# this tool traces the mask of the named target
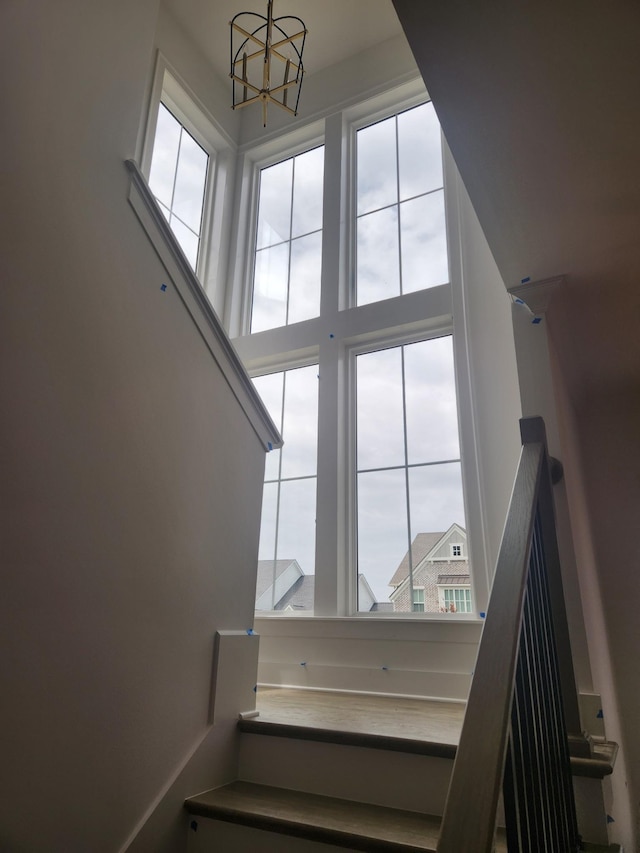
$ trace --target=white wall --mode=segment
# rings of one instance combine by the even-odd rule
[[[0,423],[3,522],[0,669],[2,676],[0,726],[4,734],[0,778],[0,848],[17,853],[109,853],[121,849],[168,787],[175,799],[157,813],[135,850],[176,850],[182,841],[179,796],[171,784],[186,761],[184,795],[234,776],[233,727],[207,728],[214,630],[251,625],[263,454],[258,441],[172,289],[160,291],[165,274],[127,202],[128,178],[122,160],[133,156],[152,57],[157,1],[128,2],[9,0],[0,11],[0,57],[5,130],[2,137],[4,172],[0,262],[2,269],[0,336],[4,413]]]

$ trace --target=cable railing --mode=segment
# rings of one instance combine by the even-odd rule
[[[544,423],[540,417],[521,420],[523,446],[502,541],[460,741],[453,770],[437,853],[492,853],[499,796],[503,790],[508,853],[571,853],[580,849],[569,754],[589,755],[589,746],[581,732],[577,698],[556,540],[550,461],[547,454]]]

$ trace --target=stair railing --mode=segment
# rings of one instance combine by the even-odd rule
[[[550,460],[547,454],[544,423],[540,417],[520,421],[523,446],[498,559],[460,741],[453,770],[437,853],[489,853],[493,850],[499,794],[503,788],[508,853],[567,853],[579,850],[579,844],[569,754],[589,755],[589,745],[581,733],[576,687],[570,647],[555,528]]]

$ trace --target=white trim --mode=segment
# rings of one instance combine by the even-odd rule
[[[243,409],[265,450],[282,446],[282,440],[233,346],[229,340],[208,299],[157,203],[143,175],[134,161],[127,160],[126,165],[131,178],[129,201],[136,213],[184,306],[192,318],[210,352],[224,376],[234,395]]]

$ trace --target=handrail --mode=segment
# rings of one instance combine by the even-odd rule
[[[580,741],[579,715],[557,551],[548,455],[542,418],[532,418],[521,421],[523,445],[498,559],[462,732],[452,775],[437,853],[489,853],[493,850],[498,799],[504,782],[509,850],[548,849],[558,853],[578,849],[565,720],[576,743]],[[518,783],[532,774],[536,781],[538,771],[546,777],[537,781],[543,786],[552,777],[555,795],[542,794],[541,816],[528,814],[537,807],[530,802],[522,808],[528,812],[523,816],[519,810]],[[528,846],[518,840],[521,832],[527,833],[529,824],[542,825],[548,821],[554,824],[554,846]],[[525,771],[515,771],[510,759],[505,777],[506,752],[524,762]],[[551,697],[552,709],[539,707],[545,690]],[[529,740],[525,724],[529,721],[540,726]],[[565,806],[567,817],[556,818],[557,800]],[[542,757],[533,754],[539,740],[547,747]],[[535,801],[539,788],[521,795]],[[552,648],[554,635],[559,652]]]

